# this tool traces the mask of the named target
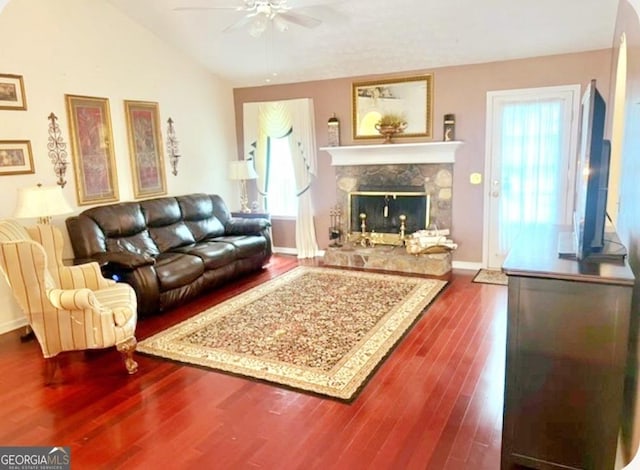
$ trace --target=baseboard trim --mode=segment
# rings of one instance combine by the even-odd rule
[[[482,268],[482,263],[478,262],[458,261],[454,260],[453,262],[452,260],[452,268],[455,269],[468,270],[477,271]]]
[[[5,322],[0,323],[0,334],[2,334],[18,329],[27,325],[28,323],[26,318],[20,318]]]
[[[272,249],[274,253],[290,255],[297,255],[297,249],[293,248],[285,247],[275,247],[274,245],[273,249]]]

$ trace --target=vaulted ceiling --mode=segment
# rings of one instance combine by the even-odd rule
[[[618,0],[287,0],[294,12],[318,18],[323,23],[313,29],[292,24],[282,32],[271,26],[258,37],[252,37],[246,27],[224,31],[246,14],[232,7],[244,4],[244,0],[107,0],[131,18],[235,86],[252,86],[425,69],[447,66],[611,48]],[[185,7],[231,7],[227,9],[179,9]]]

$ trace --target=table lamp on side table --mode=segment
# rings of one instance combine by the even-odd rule
[[[240,181],[241,194],[240,198],[241,206],[241,212],[247,213],[251,212],[248,203],[248,197],[246,184],[246,180],[256,179],[258,176],[253,166],[252,161],[248,160],[230,161],[229,170],[230,179]]]
[[[60,186],[43,187],[40,183],[36,186],[21,188],[18,191],[18,197],[14,214],[14,218],[38,218],[38,223],[43,224],[49,224],[53,216],[74,212],[67,202]]]

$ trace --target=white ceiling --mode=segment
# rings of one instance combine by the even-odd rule
[[[612,46],[618,0],[299,0],[289,0],[288,4],[296,11],[321,19],[323,23],[313,30],[294,25],[284,32],[269,29],[259,38],[250,37],[246,29],[223,32],[225,28],[240,19],[244,13],[232,10],[198,10],[176,11],[176,7],[241,5],[243,0],[107,0],[127,15],[237,87],[282,83],[427,69],[444,66],[477,63],[607,48]]]

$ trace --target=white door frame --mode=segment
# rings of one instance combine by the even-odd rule
[[[573,104],[571,118],[571,128],[569,140],[569,159],[567,171],[567,200],[565,212],[565,217],[570,222],[573,211],[573,196],[575,189],[575,169],[577,157],[578,122],[580,111],[580,93],[581,89],[580,85],[563,85],[558,86],[492,91],[487,92],[486,132],[485,137],[485,173],[483,207],[483,242],[482,267],[488,267],[489,261],[489,255],[490,223],[492,219],[491,208],[491,199],[492,183],[500,175],[493,175],[493,169],[495,165],[493,154],[494,142],[494,114],[497,100],[510,96],[520,96],[524,98],[542,94],[547,95],[551,93],[571,93]]]

